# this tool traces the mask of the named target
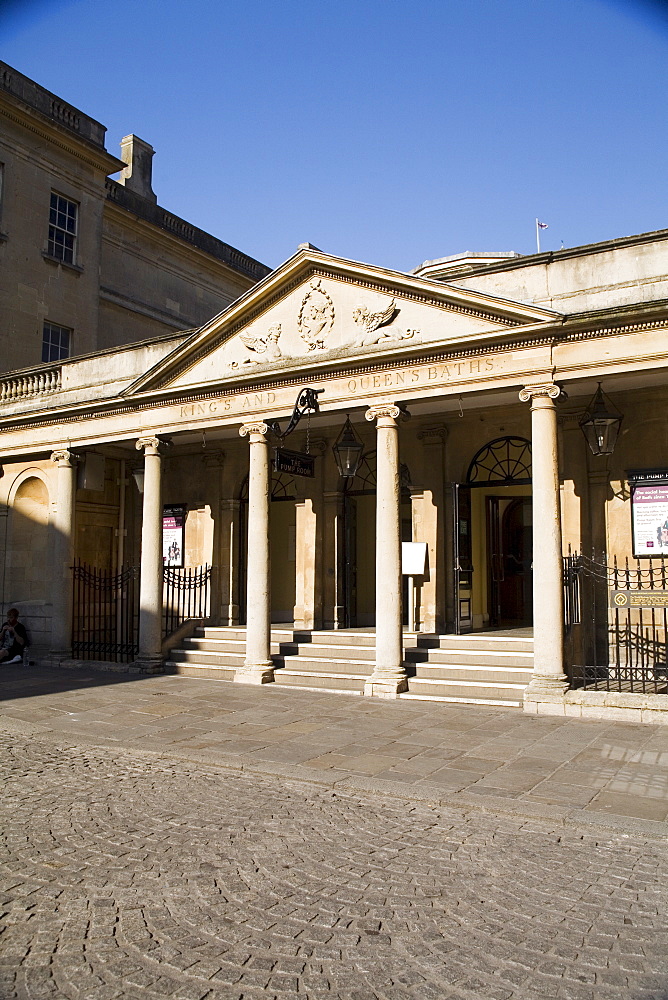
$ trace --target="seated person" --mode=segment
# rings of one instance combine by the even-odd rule
[[[28,643],[26,629],[18,620],[18,612],[17,608],[10,608],[7,614],[7,620],[0,629],[0,662],[10,663],[21,662],[23,658],[23,652]]]

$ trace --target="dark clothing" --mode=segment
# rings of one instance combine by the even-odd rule
[[[17,656],[22,656],[24,650],[28,645],[28,641],[26,629],[20,622],[16,622],[13,626],[9,626],[9,622],[5,622],[0,630],[0,643],[3,648],[8,648],[8,655],[6,659],[10,660]],[[13,627],[14,633],[11,644],[7,647],[4,641],[8,633],[4,630]],[[16,637],[23,639],[23,644],[16,641]]]

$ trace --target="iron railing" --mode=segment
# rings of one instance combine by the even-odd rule
[[[632,560],[626,559],[622,565],[615,558],[611,566],[597,558],[570,554],[564,561],[564,587],[567,628],[579,623],[583,632],[579,645],[584,663],[574,665],[571,670],[572,686],[595,690],[668,694],[668,592],[668,561],[662,556]]]
[[[107,661],[120,663],[135,660],[139,650],[139,568],[134,566],[124,568],[117,572],[94,567],[77,560],[73,567],[72,655],[74,659]],[[190,618],[205,618],[209,616],[212,566],[181,568],[163,567],[163,637],[169,635]]]
[[[212,568],[209,564],[203,566],[183,568],[163,567],[163,635],[169,635],[189,619],[208,618],[210,610],[210,592]]]
[[[126,567],[118,572],[96,568],[77,560],[73,568],[73,602],[72,655],[74,659],[99,660],[114,662],[129,662],[136,658],[138,651],[138,612],[139,592],[137,567]]]

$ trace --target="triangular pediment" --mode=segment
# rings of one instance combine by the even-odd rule
[[[181,390],[225,384],[274,372],[284,375],[385,353],[393,355],[424,351],[437,346],[507,337],[509,331],[553,324],[561,315],[551,311],[380,268],[345,261],[311,249],[302,250],[227,309],[205,325],[129,388],[130,394]]]

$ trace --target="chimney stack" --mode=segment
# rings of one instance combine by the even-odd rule
[[[122,170],[119,182],[135,193],[149,200],[153,203],[157,203],[157,198],[152,189],[152,158],[155,150],[145,141],[134,135],[130,134],[121,140],[121,159],[126,163],[126,167]]]

